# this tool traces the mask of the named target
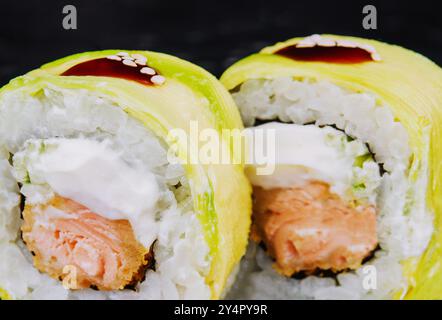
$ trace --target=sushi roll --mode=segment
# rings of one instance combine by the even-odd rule
[[[242,164],[222,164],[187,161],[188,147],[186,141],[170,134],[179,129],[193,144],[193,136],[189,134],[189,124],[194,120],[201,130],[210,129],[217,135],[222,128],[241,129],[242,123],[237,109],[227,90],[208,72],[190,63],[169,55],[154,52],[110,50],[77,54],[48,64],[13,80],[0,90],[0,299],[216,299],[221,298],[234,277],[238,262],[246,249],[250,223],[251,201],[251,188],[244,174]],[[220,144],[229,150],[229,140],[220,138]]]
[[[263,172],[263,163],[251,157],[247,160],[246,173],[253,186],[252,240],[230,297],[248,299],[382,299],[405,298],[409,299],[442,298],[442,235],[441,231],[442,199],[441,141],[442,137],[442,71],[438,66],[421,55],[397,46],[360,38],[330,35],[315,35],[303,38],[296,38],[271,46],[236,63],[225,71],[220,80],[231,93],[252,136],[258,132],[273,138],[265,141],[265,150],[273,150],[273,157],[267,157],[274,170]],[[254,154],[255,143],[250,148]]]

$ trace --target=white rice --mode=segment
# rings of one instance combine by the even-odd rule
[[[350,136],[368,144],[377,162],[382,164],[386,172],[382,177],[381,186],[374,191],[377,195],[377,228],[380,250],[376,251],[375,257],[357,270],[339,274],[336,279],[309,276],[301,280],[285,278],[274,271],[271,260],[262,250],[252,243],[243,261],[239,277],[228,297],[247,299],[369,299],[392,298],[394,294],[407,289],[407,282],[402,272],[401,261],[422,254],[427,246],[433,230],[432,216],[427,210],[425,202],[428,170],[427,153],[420,164],[415,156],[412,167],[419,168],[418,178],[415,182],[409,177],[410,161],[413,151],[409,147],[407,130],[395,119],[388,106],[378,105],[375,95],[368,93],[351,92],[326,81],[300,80],[285,77],[268,80],[261,79],[245,81],[233,95],[240,110],[246,126],[253,126],[256,120],[277,120],[297,124],[334,125]],[[363,288],[365,266],[374,266],[376,271],[376,289]]]
[[[123,110],[108,99],[84,90],[65,90],[50,87],[34,96],[25,95],[19,92],[8,93],[0,103],[0,288],[6,290],[11,297],[18,299],[210,299],[210,289],[204,280],[210,268],[209,249],[203,235],[203,231],[194,211],[188,182],[181,166],[168,164],[166,146],[140,123],[127,115]],[[136,291],[127,290],[108,292],[88,289],[73,291],[64,289],[61,283],[38,271],[33,267],[32,259],[20,236],[20,227],[22,223],[19,210],[19,189],[9,159],[10,155],[21,151],[29,139],[48,139],[55,137],[76,138],[80,137],[100,141],[106,140],[112,147],[127,162],[136,161],[154,173],[161,192],[156,207],[157,232],[154,250],[157,270],[148,270],[145,280],[137,286]]]

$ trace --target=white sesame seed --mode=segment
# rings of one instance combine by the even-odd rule
[[[338,40],[337,43],[338,46],[350,48],[356,48],[357,46],[357,44],[351,41],[343,40]]]
[[[119,56],[125,57],[130,55],[126,52],[120,52],[116,54]]]
[[[336,45],[336,42],[334,40],[325,38],[322,38],[318,39],[317,43],[319,46],[326,47],[332,47]]]
[[[372,53],[371,56],[374,61],[380,61],[382,60],[379,54],[377,53]]]
[[[305,38],[304,39],[304,40],[308,39],[316,43],[322,39],[322,37],[318,34],[314,34]]]
[[[131,55],[134,59],[139,60],[143,60],[147,61],[147,58],[144,56],[140,54],[133,54]]]
[[[148,67],[144,67],[140,69],[140,72],[144,74],[152,75],[156,75],[154,74],[156,73],[154,69]]]
[[[159,85],[163,84],[165,82],[165,78],[163,76],[159,75],[156,75],[151,78],[152,83]]]
[[[137,65],[145,66],[147,61],[146,60],[142,60],[138,59],[134,61],[136,62],[135,63],[139,64]]]
[[[366,44],[362,44],[358,46],[360,47],[360,48],[365,50],[369,52],[370,53],[375,53],[376,51],[374,47],[370,45]]]
[[[296,44],[296,47],[300,48],[304,48],[313,47],[317,44],[311,41],[304,41],[304,40]]]
[[[107,56],[106,58],[112,60],[120,61],[122,60],[121,57],[120,57],[116,55],[109,55],[111,56]]]
[[[128,65],[126,66],[137,67],[137,64],[134,62],[130,60],[126,59],[124,59],[123,62],[123,64]]]

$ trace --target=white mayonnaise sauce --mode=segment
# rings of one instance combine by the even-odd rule
[[[313,125],[306,125],[288,124],[275,122],[272,122],[247,129],[252,131],[261,130],[274,130],[275,136],[274,142],[264,139],[265,144],[274,143],[274,147],[264,146],[266,150],[274,150],[274,155],[266,155],[268,159],[273,159],[275,165],[275,169],[273,173],[269,175],[261,175],[257,174],[257,168],[263,165],[255,163],[246,167],[246,172],[252,184],[256,186],[260,186],[266,189],[277,188],[284,188],[301,185],[308,180],[319,180],[329,183],[336,193],[343,193],[349,186],[352,175],[352,170],[354,157],[346,155],[336,144],[339,143],[340,132],[330,127],[326,127],[320,128]],[[338,137],[338,139],[333,139],[333,137]],[[249,152],[253,153],[253,149]]]
[[[47,184],[52,192],[75,201],[87,207],[93,212],[109,219],[124,219],[130,222],[139,240],[145,245],[150,245],[156,236],[155,217],[155,207],[160,196],[160,189],[154,174],[146,169],[129,164],[122,159],[118,152],[110,148],[109,143],[81,138],[72,139],[58,138],[44,140],[44,149],[26,153],[26,169],[30,176],[33,183],[37,182]]]

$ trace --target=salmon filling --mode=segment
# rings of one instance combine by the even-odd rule
[[[341,200],[339,196],[331,192],[328,184],[316,181],[310,181],[301,187],[266,189],[259,187],[254,187],[254,196],[253,221],[252,238],[258,242],[265,242],[269,255],[275,259],[275,269],[286,277],[302,271],[310,273],[318,269],[326,270],[339,271],[358,268],[362,262],[377,246],[376,221],[376,209],[371,205],[355,208]]]
[[[43,205],[25,205],[23,216],[24,222],[21,229],[24,242],[32,254],[35,267],[40,271],[46,273],[56,279],[63,280],[68,274],[74,277],[73,281],[65,282],[70,284],[69,289],[80,289],[92,287],[101,290],[120,290],[134,285],[143,280],[145,272],[153,260],[151,253],[137,241],[129,221],[125,220],[111,220],[91,211],[86,207],[72,200],[56,195],[47,203]]]

